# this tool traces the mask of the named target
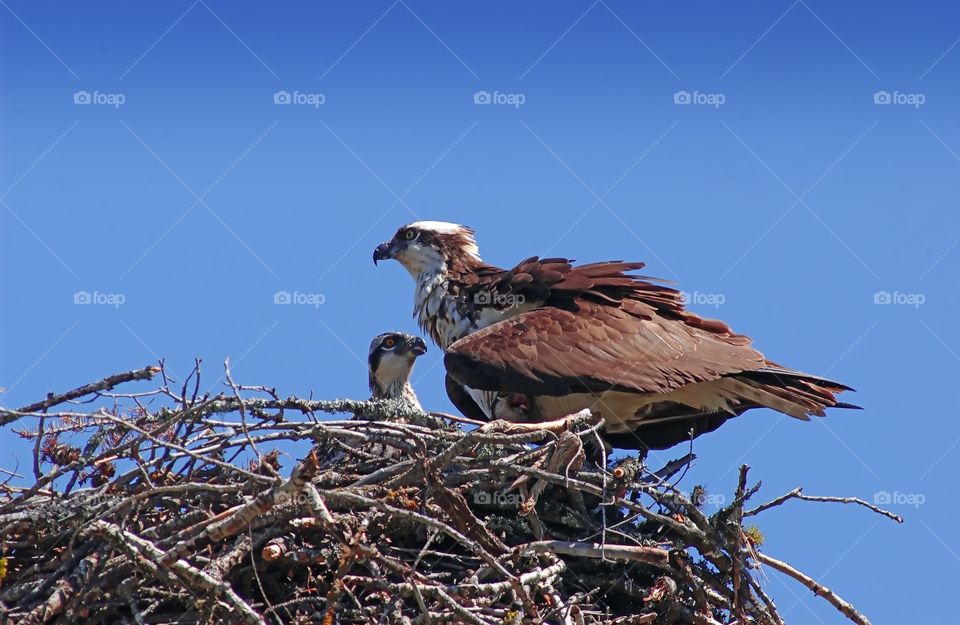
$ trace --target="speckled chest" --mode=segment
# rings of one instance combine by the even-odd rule
[[[416,284],[414,314],[421,328],[430,335],[435,343],[445,350],[455,341],[483,327],[476,324],[474,311],[461,300],[463,295],[463,291],[441,274],[427,274],[419,277]]]
[[[432,340],[444,350],[461,338],[500,321],[533,308],[533,306],[498,308],[494,306],[478,306],[466,298],[472,297],[459,286],[442,275],[429,275],[420,277],[417,281],[414,315],[422,329],[431,336]],[[493,418],[493,405],[497,396],[496,392],[478,390],[464,387],[489,418]]]

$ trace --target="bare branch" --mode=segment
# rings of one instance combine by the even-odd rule
[[[34,471],[5,470],[0,490],[0,608],[5,623],[122,622],[162,625],[185,622],[298,623],[302,622],[373,623],[561,623],[565,625],[620,625],[661,622],[682,625],[784,625],[775,605],[753,578],[760,561],[804,583],[857,623],[868,622],[848,603],[792,566],[757,552],[742,520],[791,500],[851,503],[900,519],[857,498],[805,496],[799,489],[748,511],[744,507],[761,485],[748,483],[744,465],[731,504],[710,516],[677,484],[694,457],[690,453],[654,472],[633,456],[609,466],[594,454],[604,420],[585,411],[548,423],[477,423],[418,410],[403,402],[281,398],[271,386],[238,384],[225,361],[226,393],[200,394],[200,362],[175,388],[161,365],[109,377],[16,410],[0,409],[0,423],[37,422],[37,429],[19,433],[33,442]],[[125,393],[121,384],[149,379],[159,372],[158,388]]]

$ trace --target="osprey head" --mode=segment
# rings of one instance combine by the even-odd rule
[[[441,272],[451,261],[459,260],[479,263],[480,259],[472,228],[452,223],[431,221],[419,221],[401,227],[390,241],[380,244],[374,252],[373,257],[375,265],[379,260],[394,259],[401,263],[414,277],[430,271]]]
[[[372,340],[368,357],[369,381],[371,392],[375,398],[399,398],[409,381],[409,377],[417,357],[427,352],[426,343],[419,337],[401,332],[388,332],[379,335]]]

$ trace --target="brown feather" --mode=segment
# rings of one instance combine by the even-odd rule
[[[486,264],[465,250],[473,243],[472,230],[465,233],[437,235],[447,261],[446,288],[455,301],[457,311],[472,320],[483,319],[492,307],[504,319],[448,344],[444,361],[449,375],[448,388],[461,391],[460,384],[478,390],[525,394],[534,398],[559,398],[546,406],[564,407],[569,397],[596,397],[600,403],[607,394],[617,395],[617,406],[630,406],[632,394],[637,397],[635,412],[623,415],[614,436],[623,436],[624,427],[635,427],[648,446],[665,447],[684,439],[691,428],[695,435],[718,428],[727,419],[753,407],[766,406],[798,418],[821,415],[827,407],[850,407],[836,400],[835,393],[850,389],[842,384],[785,368],[765,359],[746,336],[737,334],[723,321],[705,318],[685,309],[682,294],[659,279],[631,274],[645,266],[644,262],[607,261],[576,266],[571,259],[529,257],[508,271]],[[562,416],[540,412],[543,418]]]

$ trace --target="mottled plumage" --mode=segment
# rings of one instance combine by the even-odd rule
[[[768,407],[800,419],[823,415],[826,407],[852,407],[837,401],[834,395],[848,386],[778,366],[752,347],[750,338],[736,333],[721,321],[703,318],[685,309],[681,293],[651,278],[633,275],[644,263],[613,261],[575,266],[565,258],[528,258],[509,271],[482,262],[471,229],[441,222],[418,222],[401,228],[390,242],[378,246],[373,259],[394,258],[406,267],[416,282],[414,314],[423,329],[444,349],[450,389],[460,384],[486,418],[550,420],[587,408],[604,415],[607,440],[620,447],[666,447],[721,426],[724,421],[754,407]],[[456,405],[469,407],[463,396],[450,395]]]

